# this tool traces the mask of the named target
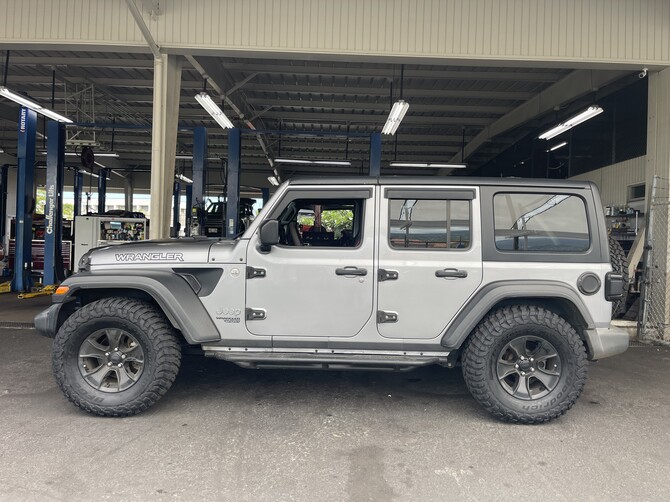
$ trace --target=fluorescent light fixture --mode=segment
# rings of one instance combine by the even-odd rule
[[[279,159],[274,159],[274,163],[283,164],[294,164],[317,165],[347,166],[351,166],[351,161],[325,160],[317,160],[297,159],[293,159],[277,158]]]
[[[567,145],[567,141],[564,141],[560,143],[551,147],[546,151],[549,152],[554,151],[563,147]]]
[[[193,182],[192,180],[182,174],[177,174],[176,173],[175,178],[185,182],[188,183],[192,184]]]
[[[177,154],[175,157],[176,160],[193,160],[193,155],[183,154]],[[220,157],[208,157],[207,160],[221,160]]]
[[[80,169],[78,172],[82,174],[86,174],[87,175],[95,178],[99,178],[100,176],[97,174],[89,172],[83,169]],[[109,177],[104,178],[108,181],[112,179]]]
[[[67,123],[72,123],[73,121],[68,118],[53,111],[43,107],[35,102],[19,94],[15,93],[4,86],[0,86],[0,95],[45,116],[54,120]]]
[[[268,179],[271,185],[275,186],[279,186],[280,184],[278,179],[274,176],[269,176]]]
[[[402,100],[398,100],[400,101],[395,102],[390,112],[386,122],[382,130],[382,134],[394,135],[408,110],[410,104]]]
[[[198,102],[212,117],[223,129],[229,129],[234,127],[233,123],[228,118],[225,114],[206,92],[201,92],[194,97]]]
[[[114,152],[94,152],[94,156],[97,158],[109,157],[110,158],[119,158],[119,154]],[[65,152],[64,156],[73,157],[79,157],[82,155],[81,154],[74,152]],[[40,155],[47,155],[47,151],[42,151],[41,150]]]
[[[580,113],[550,129],[541,134],[537,139],[542,139],[549,140],[557,136],[583,122],[598,115],[604,111],[602,107],[594,105]]]
[[[458,169],[467,168],[466,164],[453,164],[449,163],[445,164],[441,163],[426,163],[404,162],[391,162],[389,167],[405,167],[428,168],[447,168]]]

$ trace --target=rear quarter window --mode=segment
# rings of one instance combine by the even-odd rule
[[[521,252],[576,253],[588,251],[591,243],[585,201],[576,195],[549,193],[497,193],[494,197],[494,213],[495,247],[501,251]]]

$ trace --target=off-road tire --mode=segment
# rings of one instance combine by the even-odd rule
[[[562,415],[571,408],[581,394],[587,378],[588,364],[584,344],[572,326],[557,314],[540,307],[525,305],[503,307],[492,312],[481,322],[467,340],[462,355],[462,370],[466,384],[476,401],[497,418],[506,422],[532,424],[547,422]],[[545,396],[525,401],[508,393],[500,382],[496,370],[500,353],[509,342],[523,336],[533,336],[547,341],[556,349],[561,360],[561,373],[555,388]]]
[[[623,289],[623,295],[621,299],[612,302],[612,318],[616,318],[626,313],[627,300],[629,285],[629,265],[627,261],[627,257],[625,252],[619,243],[611,234],[608,238],[609,246],[610,263],[614,272],[622,275],[624,284]]]
[[[106,298],[86,305],[71,315],[60,328],[53,341],[52,360],[53,374],[59,386],[67,398],[76,406],[93,415],[121,417],[133,415],[144,411],[160,399],[169,389],[175,380],[181,361],[180,340],[173,328],[162,312],[150,304],[139,300],[124,298]],[[92,332],[105,328],[115,328],[125,330],[138,342],[142,349],[144,357],[143,369],[136,382],[128,389],[115,393],[102,392],[89,385],[80,372],[79,352],[82,344]]]

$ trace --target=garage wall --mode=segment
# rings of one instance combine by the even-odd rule
[[[626,205],[628,196],[628,186],[645,182],[646,168],[646,156],[641,156],[636,158],[608,166],[583,174],[570,178],[574,180],[591,181],[595,183],[600,189],[603,205],[608,206],[617,206]]]
[[[374,56],[401,56],[407,58],[460,58],[472,60],[505,59],[521,61],[563,62],[573,66],[596,62],[659,65],[670,65],[670,3],[666,0],[262,0],[167,0],[156,2],[135,0],[161,50],[174,53],[220,54],[222,50],[261,55],[284,53]],[[3,16],[0,20],[0,44],[31,43],[35,45],[92,46],[109,50],[149,50],[123,0],[4,0]],[[147,8],[154,3],[160,5],[161,12],[152,14]]]

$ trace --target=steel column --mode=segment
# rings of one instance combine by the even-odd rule
[[[73,183],[74,199],[74,217],[81,215],[81,199],[83,183],[83,174],[75,170]]]
[[[54,121],[49,121],[47,125],[47,158],[46,181],[45,225],[44,272],[44,285],[52,285],[58,283],[64,279],[64,272],[62,250],[62,226],[63,204],[64,166],[64,157],[66,134],[64,124]]]
[[[195,206],[197,214],[197,221],[201,233],[204,223],[204,214],[205,209],[204,204],[205,196],[208,149],[207,129],[204,127],[197,127],[194,129],[193,142],[193,181],[191,197],[191,204],[187,208],[190,212]]]
[[[35,206],[34,191],[34,180],[35,146],[37,122],[37,112],[21,106],[19,114],[17,164],[16,220],[16,246],[14,272],[11,287],[13,291],[28,291],[33,285],[31,274],[32,248],[32,214]]]
[[[269,188],[261,188],[262,200],[263,205],[264,207],[267,203],[269,199]]]
[[[382,146],[382,142],[381,133],[372,133],[370,136],[370,156],[369,175],[375,177],[380,176],[381,166]]]
[[[185,188],[185,199],[186,197],[185,206],[186,210],[185,219],[185,229],[184,233],[186,237],[190,237],[192,232],[191,233],[192,219],[192,207],[193,209],[192,201],[192,197],[193,185],[187,184]]]
[[[178,238],[180,229],[180,207],[181,185],[179,181],[175,181],[173,187],[173,206],[172,237]]]
[[[8,172],[8,166],[3,164],[0,168],[0,246],[4,244],[5,240],[7,212],[7,194]]]
[[[98,214],[102,214],[105,212],[106,200],[106,185],[108,169],[100,169],[98,173]]]
[[[228,140],[227,188],[226,199],[226,238],[233,238],[238,232],[240,183],[241,153],[241,133],[239,128],[229,129]]]

